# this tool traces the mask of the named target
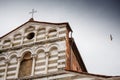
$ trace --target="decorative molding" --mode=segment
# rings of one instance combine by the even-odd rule
[[[45,52],[46,57],[49,57],[50,55],[50,53],[49,52]]]
[[[39,44],[43,45],[47,43],[54,43],[60,41],[62,41],[66,39],[65,37],[58,37],[60,38],[55,37],[57,38],[44,40],[37,42],[37,41],[33,43],[25,44],[23,44],[19,46],[14,47],[16,46],[4,49],[0,49],[4,52],[6,52],[10,50],[20,50],[22,48],[26,47],[30,47],[34,45],[41,45]]]
[[[37,58],[37,54],[31,54],[31,57],[36,59]]]

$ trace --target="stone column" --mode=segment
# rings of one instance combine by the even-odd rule
[[[20,58],[22,57],[18,57],[17,61],[17,65],[16,74],[16,78],[18,78],[20,65],[22,59]]]
[[[32,64],[32,71],[31,76],[34,76],[35,65],[35,61],[37,56],[36,54],[32,54],[33,61]]]
[[[45,70],[45,74],[47,74],[48,70],[48,62],[49,56],[49,52],[46,52],[46,60],[45,67],[46,65]]]
[[[5,69],[4,80],[6,80],[7,76],[7,73],[9,61],[8,59],[5,60],[6,68]]]

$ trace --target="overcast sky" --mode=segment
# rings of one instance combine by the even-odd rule
[[[70,25],[73,31],[73,36],[83,59],[87,69],[89,73],[101,74],[106,75],[120,75],[120,0],[0,0],[0,36],[2,36],[12,30],[24,23],[28,21],[31,17],[32,16],[28,13],[34,8],[38,12],[34,15],[34,19],[38,21],[53,22],[53,23],[58,22],[69,22]],[[110,41],[109,35],[112,34],[114,40]]]

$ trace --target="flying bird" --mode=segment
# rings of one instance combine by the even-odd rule
[[[110,39],[112,42],[113,39],[112,35],[110,33]]]

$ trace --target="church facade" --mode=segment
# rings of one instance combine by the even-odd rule
[[[75,43],[73,38],[69,35],[72,34],[72,29],[71,29],[69,24],[67,23],[56,23],[44,22],[34,21],[34,19],[32,17],[31,19],[17,28],[5,35],[0,38],[0,80],[108,80],[114,80],[113,78],[115,78],[115,80],[118,80],[120,79],[119,77],[108,76],[92,74],[88,73],[84,63]]]

